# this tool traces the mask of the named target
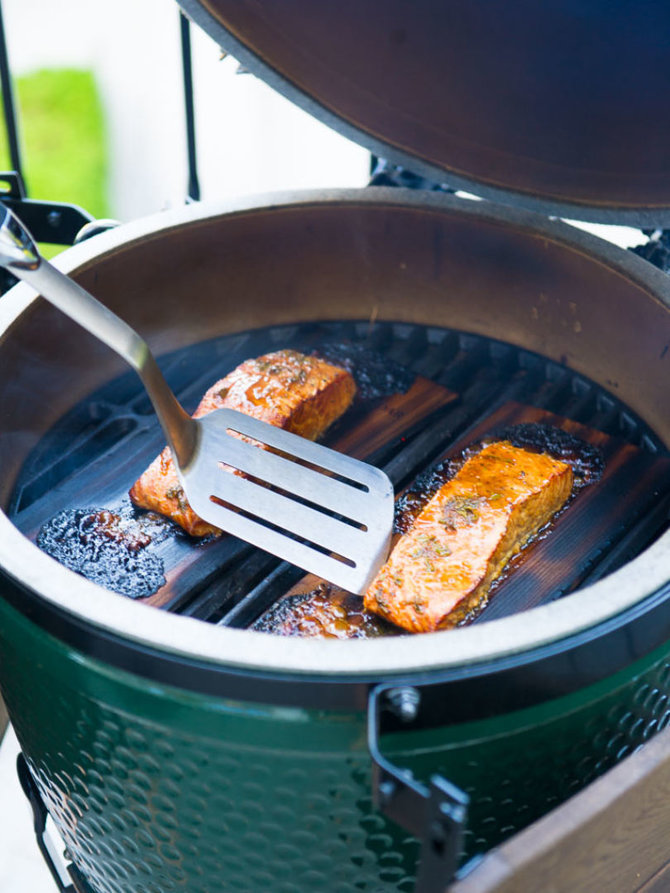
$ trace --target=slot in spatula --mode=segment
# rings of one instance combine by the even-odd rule
[[[175,459],[185,496],[196,513],[212,524],[354,593],[365,592],[388,553],[393,519],[393,488],[387,476],[377,468],[230,409],[219,409],[195,420],[183,410],[164,378],[146,343],[132,328],[71,279],[39,255],[33,239],[14,214],[0,206],[0,264],[38,290],[42,296],[115,351],[138,373],[149,395]]]

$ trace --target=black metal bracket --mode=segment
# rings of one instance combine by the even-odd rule
[[[446,184],[437,182],[416,174],[406,168],[373,155],[371,157],[369,186],[387,186],[408,188],[417,190],[438,191],[453,194],[456,190]]]
[[[90,227],[96,220],[87,212],[74,204],[28,200],[22,175],[17,171],[0,172],[0,201],[16,214],[37,242],[67,245],[72,245],[77,241],[83,228]],[[17,283],[18,279],[6,270],[0,268],[0,295]],[[116,223],[110,221],[109,225]]]
[[[66,245],[72,245],[80,229],[94,219],[92,215],[74,204],[27,199],[22,176],[15,171],[0,172],[0,200],[17,215],[36,241]]]
[[[82,228],[91,224],[95,219],[87,212],[73,204],[40,201],[27,199],[22,175],[16,171],[0,172],[0,202],[16,214],[37,242],[65,245],[73,245]],[[7,290],[17,283],[17,279],[5,269],[0,269],[0,294],[4,294]]]
[[[432,776],[428,785],[416,781],[410,770],[397,768],[381,753],[380,740],[388,726],[387,717],[392,718],[394,727],[399,722],[406,728],[413,723],[418,714],[421,695],[419,690],[410,686],[378,685],[371,691],[368,704],[368,745],[373,764],[373,802],[379,810],[421,841],[420,859],[414,893],[444,893],[446,886],[456,873],[462,850],[469,803],[469,796],[452,783],[438,775]]]
[[[83,876],[75,866],[71,864],[66,867],[72,879],[73,883],[65,885],[62,880],[61,875],[47,846],[45,836],[46,822],[48,814],[39,790],[23,754],[19,753],[17,757],[17,772],[22,789],[30,803],[33,814],[34,828],[38,846],[60,893],[94,893]]]
[[[187,144],[188,179],[187,190],[187,202],[199,201],[201,196],[197,168],[193,74],[190,32],[190,23],[184,14],[180,11],[180,30],[185,109],[185,121]]]
[[[638,246],[631,247],[630,250],[654,265],[666,273],[670,273],[670,230],[656,229],[658,230],[643,230],[643,234],[648,237],[648,241]]]
[[[2,95],[3,114],[11,164],[24,182],[21,173],[21,158],[13,86],[10,69],[1,2],[0,3],[0,83]]]

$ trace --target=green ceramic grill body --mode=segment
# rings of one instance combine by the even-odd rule
[[[45,802],[78,868],[96,893],[164,893],[181,890],[197,893],[219,890],[287,893],[412,890],[419,843],[373,807],[365,711],[314,710],[239,701],[164,685],[105,664],[65,645],[0,599],[0,680],[12,721]],[[419,732],[388,735],[383,741],[385,755],[423,780],[437,771],[467,792],[471,799],[466,838],[468,855],[485,851],[573,794],[669,722],[670,646],[663,646],[620,672],[574,694],[485,720]]]

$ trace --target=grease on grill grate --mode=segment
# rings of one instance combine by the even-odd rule
[[[165,584],[164,562],[148,548],[166,538],[169,532],[169,523],[155,515],[145,515],[140,518],[133,518],[129,511],[121,514],[104,509],[89,508],[62,511],[43,525],[37,537],[38,546],[69,569],[114,592],[134,598],[144,597],[152,594]]]
[[[401,635],[405,632],[364,609],[362,598],[323,582],[310,592],[286,596],[278,601],[251,626],[252,630],[290,637],[331,638],[341,639],[350,638],[377,638],[383,636]]]
[[[406,367],[390,359],[377,351],[371,351],[367,345],[348,341],[324,343],[316,352],[322,358],[345,369],[353,376],[357,386],[357,400],[362,401],[371,401],[396,393],[404,393],[410,388],[415,378],[415,373]]]

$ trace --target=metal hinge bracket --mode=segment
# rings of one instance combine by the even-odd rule
[[[94,219],[90,214],[74,204],[35,200],[27,198],[21,175],[15,171],[0,172],[0,200],[17,215],[37,242],[72,245],[80,229]]]
[[[416,688],[381,685],[371,691],[368,707],[368,744],[373,764],[373,802],[380,811],[420,840],[421,846],[415,893],[444,893],[446,886],[456,873],[463,846],[469,800],[468,795],[452,783],[438,775],[433,775],[427,785],[416,780],[408,769],[399,769],[381,754],[380,741],[385,725],[385,717],[390,716],[407,727],[417,718],[421,694]]]

